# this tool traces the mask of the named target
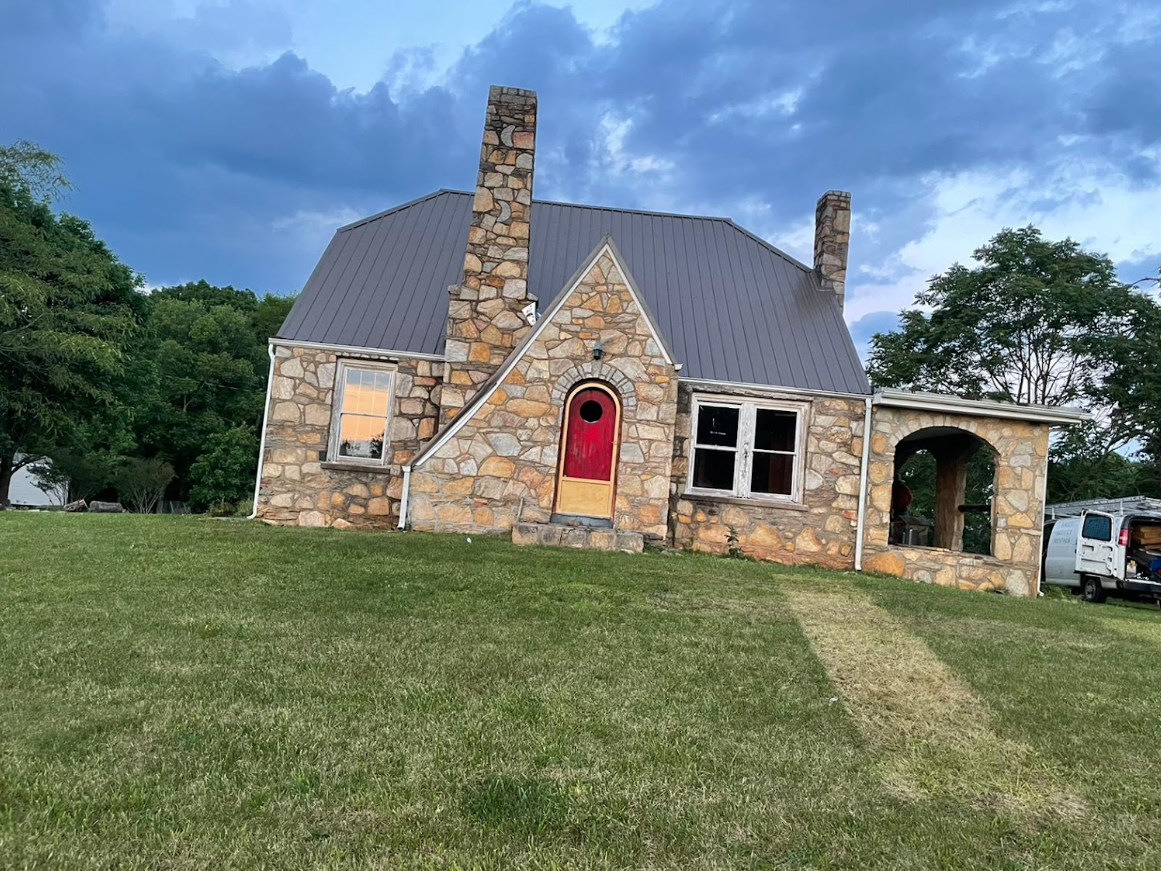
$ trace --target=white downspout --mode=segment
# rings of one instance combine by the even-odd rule
[[[257,517],[258,509],[258,504],[264,459],[268,418],[271,397],[274,372],[275,353],[274,344],[268,344],[268,354],[270,361],[268,375],[261,436],[260,440],[259,461],[256,476],[253,500],[253,509],[246,519],[252,520]]]
[[[855,553],[855,571],[861,572],[865,527],[865,521],[869,465],[872,416],[872,396],[868,395],[865,400],[865,414],[859,490],[860,500],[858,508]]]
[[[410,478],[412,468],[409,464],[402,467],[403,477],[403,483],[400,506],[400,513],[398,529],[402,530],[406,529],[408,513],[409,498]]]

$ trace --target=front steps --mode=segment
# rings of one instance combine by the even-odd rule
[[[538,523],[520,522],[513,525],[512,542],[518,545],[533,545],[554,546],[605,551],[620,551],[630,553],[642,553],[644,545],[644,537],[642,533],[619,531],[609,528],[551,523]]]

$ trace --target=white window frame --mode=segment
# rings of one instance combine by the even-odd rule
[[[737,498],[756,502],[801,504],[804,468],[808,404],[783,401],[720,395],[702,395],[692,397],[691,420],[688,447],[688,466],[685,493],[698,495]],[[753,463],[755,422],[758,408],[789,412],[796,415],[791,487],[789,494],[750,493],[750,485]],[[735,408],[739,409],[738,437],[735,449],[738,456],[734,466],[734,487],[728,490],[695,487],[693,483],[700,411],[703,405]],[[732,450],[727,446],[708,446],[704,449],[719,450]],[[772,452],[785,454],[789,452]]]
[[[363,465],[377,467],[388,464],[390,455],[390,429],[395,407],[395,391],[397,379],[397,366],[372,361],[356,360],[338,360],[337,364],[332,399],[332,411],[328,444],[327,461],[333,463]],[[387,412],[384,422],[382,457],[375,459],[340,455],[341,420],[347,370],[372,370],[390,373]]]

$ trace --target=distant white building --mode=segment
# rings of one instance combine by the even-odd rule
[[[42,489],[31,471],[31,466],[25,466],[15,473],[10,484],[9,501],[12,506],[31,507],[60,506],[65,504],[67,497],[67,493],[63,487],[56,488]],[[43,463],[49,463],[46,459]]]

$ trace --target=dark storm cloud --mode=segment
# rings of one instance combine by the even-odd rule
[[[523,3],[457,62],[440,88],[412,88],[410,72],[425,59],[408,52],[382,61],[398,77],[360,93],[340,89],[305,58],[288,53],[233,70],[202,52],[207,35],[238,31],[238,46],[263,17],[254,4],[217,6],[187,27],[146,34],[108,25],[97,1],[46,0],[30,5],[6,0],[0,50],[0,141],[29,137],[64,155],[79,191],[65,206],[91,219],[125,260],[156,281],[199,277],[288,291],[303,282],[330,226],[351,210],[373,211],[440,187],[470,187],[487,84],[500,83],[536,88],[542,95],[537,193],[628,206],[685,205],[729,213],[741,202],[762,203],[771,228],[807,215],[821,190],[853,188],[858,211],[880,225],[874,240],[857,234],[852,246],[863,256],[893,250],[921,234],[930,206],[920,180],[931,173],[1020,164],[1035,176],[1066,157],[1104,156],[1140,178],[1156,169],[1140,151],[1161,141],[1155,59],[1161,46],[1147,27],[1127,43],[1117,23],[1131,8],[1092,2],[1028,5],[981,2],[708,3],[671,0],[623,17],[608,40],[596,41],[569,11]]]

